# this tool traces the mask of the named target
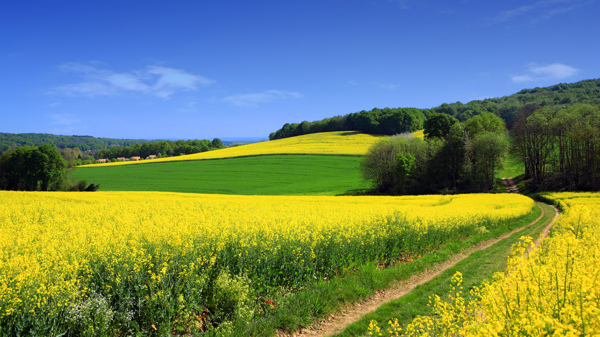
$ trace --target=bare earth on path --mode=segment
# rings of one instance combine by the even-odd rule
[[[281,337],[304,337],[329,336],[343,331],[346,326],[357,321],[364,315],[374,311],[382,305],[388,302],[401,297],[412,291],[416,287],[429,281],[468,256],[473,252],[487,248],[517,232],[539,221],[545,214],[544,209],[540,207],[542,212],[539,217],[526,226],[515,229],[497,238],[482,242],[466,250],[465,252],[457,254],[445,262],[438,264],[427,270],[413,275],[408,279],[395,282],[386,289],[380,291],[361,302],[347,306],[342,311],[325,318],[310,327],[291,334],[281,332],[277,335]],[[535,245],[539,244],[540,238],[545,237],[548,233],[558,215],[558,210],[552,206],[556,211],[556,215],[552,221],[545,227],[540,237],[535,241]]]

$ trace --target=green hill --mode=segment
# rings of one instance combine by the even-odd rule
[[[270,134],[270,139],[277,139],[320,132],[357,130],[366,133],[386,134],[390,135],[405,132],[411,132],[422,129],[423,123],[433,112],[449,114],[461,121],[486,112],[491,112],[504,119],[510,130],[515,115],[521,109],[528,106],[550,107],[558,110],[579,103],[600,105],[600,79],[593,79],[568,84],[564,83],[542,88],[524,89],[515,94],[498,98],[471,101],[465,104],[460,102],[448,103],[429,109],[403,108],[393,108],[375,109],[368,111],[362,111],[311,122],[305,121],[298,123],[287,123],[280,129]]]

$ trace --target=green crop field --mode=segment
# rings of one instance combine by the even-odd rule
[[[368,188],[368,184],[363,180],[359,169],[360,157],[340,156],[278,155],[225,159],[156,163],[141,165],[131,165],[78,168],[69,175],[76,179],[82,179],[99,184],[101,191],[161,191],[218,194],[263,195],[334,195],[350,193]]]

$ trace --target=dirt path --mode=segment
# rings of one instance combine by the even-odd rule
[[[558,217],[559,215],[559,211],[555,206],[551,205],[548,205],[553,208],[555,212],[555,215],[553,219],[543,230],[539,236],[534,242],[534,247],[530,247],[528,250],[528,254],[532,249],[540,244],[541,240],[547,237],[554,223]]]
[[[526,226],[518,228],[497,238],[486,241],[470,248],[464,252],[456,255],[446,262],[437,265],[426,271],[412,275],[409,279],[396,282],[386,289],[378,292],[362,302],[348,306],[340,312],[325,318],[307,329],[303,329],[293,334],[280,333],[279,337],[302,337],[329,336],[343,331],[346,326],[359,320],[362,316],[375,310],[383,304],[401,297],[408,293],[419,285],[424,284],[476,251],[484,249],[537,222],[545,215],[544,209],[540,207],[542,211],[541,215],[535,220]],[[540,239],[547,235],[558,214],[558,210],[553,207],[556,211],[556,215],[535,242],[536,246]]]
[[[503,177],[502,180],[505,187],[507,193],[520,193],[520,192],[514,181],[512,177],[507,178]]]

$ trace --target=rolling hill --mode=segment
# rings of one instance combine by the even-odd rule
[[[385,136],[363,134],[357,132],[348,131],[313,134],[239,146],[218,150],[182,156],[133,162],[119,162],[79,166],[70,174],[72,178],[85,180],[99,184],[102,191],[159,191],[218,194],[267,195],[334,195],[359,193],[369,187],[363,179],[359,168],[362,155],[366,153],[369,147]],[[423,137],[417,131],[414,136]]]

